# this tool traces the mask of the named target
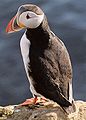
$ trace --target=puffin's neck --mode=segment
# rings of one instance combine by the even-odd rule
[[[40,26],[34,29],[27,29],[26,33],[26,37],[30,40],[32,46],[36,48],[37,47],[44,48],[48,47],[50,40],[49,42],[50,38],[50,30],[46,19],[44,19],[42,23],[41,22]]]

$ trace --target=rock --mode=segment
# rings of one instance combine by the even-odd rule
[[[46,105],[42,106],[43,105],[39,106],[40,105],[34,106],[11,106],[1,107],[0,110],[0,114],[1,118],[5,120],[5,119],[8,120],[86,120],[86,102],[81,101],[77,101],[75,102],[76,110],[75,112],[68,115],[59,105],[53,102],[48,102],[44,104]],[[14,111],[13,109],[14,107]],[[3,110],[4,108],[4,112]]]
[[[72,113],[68,115],[69,120],[86,120],[86,102],[81,101],[77,101],[75,102],[76,108],[76,112]]]

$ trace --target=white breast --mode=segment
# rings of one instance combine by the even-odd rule
[[[27,69],[28,63],[30,62],[29,57],[29,53],[30,45],[30,41],[26,38],[26,34],[25,32],[21,39],[20,43],[21,53],[22,55],[25,68],[26,71]]]
[[[29,52],[31,43],[30,42],[26,37],[26,32],[25,32],[21,39],[20,44],[21,52],[23,59],[25,70],[30,84],[30,89],[33,95],[36,94],[34,95],[38,95],[38,93],[36,92],[32,83],[32,81],[29,76],[28,70],[29,68],[28,69],[30,61],[29,56]]]

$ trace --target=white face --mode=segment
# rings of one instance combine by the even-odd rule
[[[38,15],[35,13],[31,11],[27,11],[25,12],[24,12],[19,16],[18,21],[19,23],[27,27],[28,28],[36,28],[42,23],[44,16],[44,14],[40,15]]]

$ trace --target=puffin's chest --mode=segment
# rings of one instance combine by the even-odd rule
[[[26,35],[25,32],[21,39],[20,44],[21,52],[23,59],[24,64],[26,72],[27,72],[28,66],[29,62],[30,64],[29,54],[30,46],[30,42],[26,37]]]

